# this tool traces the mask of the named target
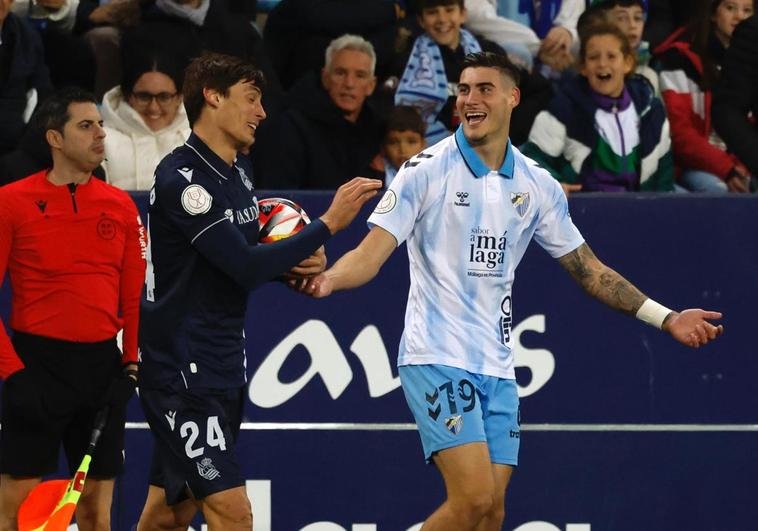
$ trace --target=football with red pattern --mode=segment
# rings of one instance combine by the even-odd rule
[[[300,231],[306,224],[310,223],[310,219],[302,207],[293,201],[283,198],[264,198],[258,202],[259,210],[259,243],[269,243],[286,238]]]

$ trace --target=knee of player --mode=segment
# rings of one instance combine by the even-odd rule
[[[457,500],[458,509],[461,513],[466,515],[469,520],[474,521],[478,521],[490,513],[494,506],[494,498],[493,493],[486,490],[478,490],[474,492],[467,493]]]

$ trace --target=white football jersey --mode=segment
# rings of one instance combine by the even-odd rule
[[[532,237],[556,259],[574,250],[585,241],[570,218],[566,198],[558,182],[547,172],[508,143],[506,157],[499,172],[488,170],[458,128],[456,133],[409,160],[400,171],[368,220],[369,226],[379,226],[392,234],[399,244],[407,240],[410,270],[410,286],[403,333],[399,350],[398,365],[443,364],[481,374],[514,379],[512,324],[514,304],[511,292],[515,271]]]

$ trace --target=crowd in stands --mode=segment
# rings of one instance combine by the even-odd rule
[[[96,94],[106,129],[106,161],[96,175],[126,190],[149,190],[157,162],[187,139],[190,129],[182,98],[183,70],[192,58],[207,50],[250,58],[266,76],[263,104],[267,114],[250,152],[258,189],[334,189],[355,176],[378,177],[388,186],[405,161],[456,130],[461,120],[454,110],[458,79],[465,54],[482,50],[506,54],[519,70],[521,98],[511,120],[511,142],[548,170],[569,193],[601,191],[755,192],[758,187],[758,24],[754,0],[389,0],[280,0],[265,14],[251,0],[0,0],[0,185],[23,178],[50,165],[43,132],[32,116],[35,106],[55,90],[73,85]]]

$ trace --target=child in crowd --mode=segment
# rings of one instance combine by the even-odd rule
[[[700,10],[696,9],[689,25],[676,31],[655,50],[662,68],[660,74],[662,93],[670,118],[673,150],[679,184],[690,191],[703,192],[748,192],[751,176],[747,168],[737,157],[727,152],[725,144],[713,129],[711,121],[712,92],[718,78],[722,58],[730,43],[732,33],[736,25],[754,13],[754,0],[700,0]]]
[[[414,107],[406,106],[398,106],[392,109],[388,118],[381,152],[372,163],[372,168],[384,173],[385,188],[390,185],[403,163],[420,152],[427,146],[425,138],[426,127],[419,113]]]
[[[613,24],[597,24],[582,32],[580,52],[580,76],[567,81],[546,110],[537,116],[523,151],[542,165],[561,183],[566,193],[577,191],[668,191],[673,190],[669,127],[662,101],[655,97],[650,83],[633,73],[635,66],[635,55],[624,32]]]
[[[656,95],[660,95],[658,74],[649,66],[651,55],[648,42],[641,40],[645,25],[647,6],[647,0],[601,0],[593,3],[592,7],[596,7],[605,12],[608,21],[616,25],[626,34],[630,45],[637,55],[637,64],[635,72],[645,77],[653,85]]]
[[[418,108],[427,126],[426,140],[431,145],[448,136],[459,124],[459,118],[455,114],[455,100],[462,62],[467,54],[482,51],[505,53],[497,44],[476,36],[461,27],[467,18],[463,0],[417,0],[418,14],[417,20],[424,33],[417,37],[404,64],[404,69],[398,85],[394,100],[395,105],[409,105]]]

